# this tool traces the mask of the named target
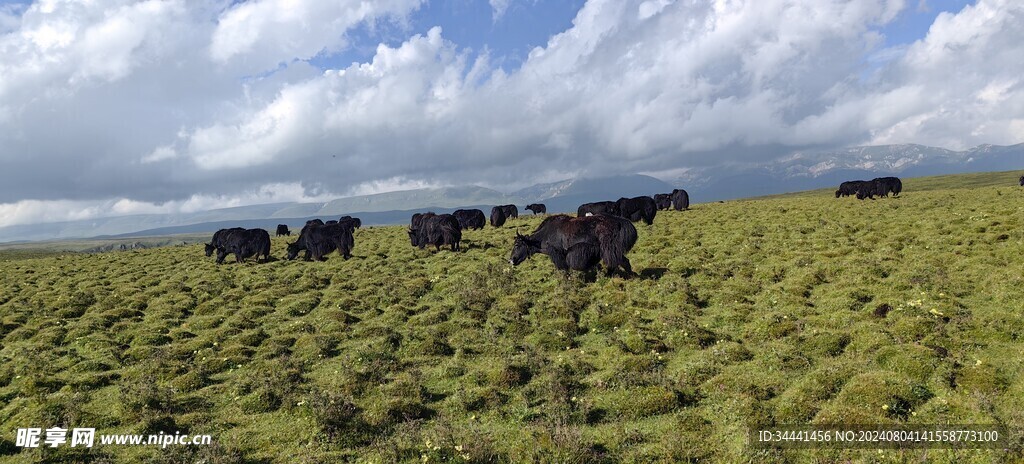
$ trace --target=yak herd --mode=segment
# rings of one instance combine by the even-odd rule
[[[618,272],[625,276],[634,275],[627,254],[637,241],[638,234],[633,222],[642,221],[646,224],[652,224],[657,211],[667,209],[684,210],[689,208],[689,198],[686,190],[676,189],[671,193],[583,204],[577,209],[577,218],[562,214],[548,216],[530,236],[516,233],[509,262],[517,266],[535,253],[547,254],[557,269],[587,271],[602,263],[609,275]],[[483,229],[488,220],[480,209],[458,209],[451,214],[413,213],[407,232],[412,246],[422,249],[432,245],[438,252],[443,246],[459,252],[463,231]],[[324,221],[315,219],[306,222],[295,241],[287,244],[286,260],[294,260],[304,251],[304,260],[325,260],[327,255],[336,251],[345,259],[350,258],[354,245],[355,230],[361,227],[361,220],[345,216],[337,220]],[[228,254],[234,254],[237,263],[253,257],[266,262],[270,257],[270,235],[263,229],[230,228],[218,230],[205,248],[206,256],[217,253],[216,263],[222,264]],[[507,220],[517,218],[519,213],[517,205],[493,206],[489,219],[492,227],[502,227]],[[525,208],[535,214],[547,214],[545,204],[534,203]],[[276,236],[292,236],[288,226],[280,223],[276,230]]]
[[[866,198],[874,200],[874,196],[887,197],[890,193],[894,196],[898,196],[902,189],[902,183],[900,179],[895,177],[882,177],[866,181],[860,180],[843,182],[835,193],[835,198],[854,196],[858,199],[862,200]]]
[[[642,221],[648,225],[652,224],[658,211],[672,209],[679,211],[689,209],[689,196],[685,190],[676,189],[669,193],[589,203],[578,206],[576,217],[560,214],[546,217],[532,234],[522,235],[516,232],[509,262],[515,267],[536,253],[548,255],[557,270],[589,271],[601,263],[609,275],[617,271],[626,276],[634,275],[626,255],[636,243],[638,235],[634,222]],[[459,209],[450,214],[414,213],[407,232],[412,246],[422,249],[432,245],[438,252],[443,246],[459,252],[463,231],[483,229],[489,220],[480,209]],[[362,224],[358,218],[345,216],[337,220],[324,221],[317,219],[307,221],[295,241],[287,244],[287,260],[295,259],[303,251],[305,260],[325,260],[327,254],[337,251],[345,259],[349,258],[354,247],[354,233]],[[216,263],[222,264],[227,255],[234,254],[237,262],[253,257],[267,261],[270,256],[270,235],[263,229],[230,228],[218,230],[205,247],[206,257],[217,253]],[[866,181],[860,180],[843,182],[835,192],[835,198],[853,196],[859,199],[898,196],[902,190],[902,181],[895,177],[881,177]],[[502,227],[507,221],[518,217],[518,208],[511,204],[492,207],[489,219],[491,227]],[[537,214],[547,214],[545,204],[529,204],[525,209]],[[276,231],[276,236],[292,236],[286,224],[280,224]],[[1024,175],[1018,181],[1024,187]]]

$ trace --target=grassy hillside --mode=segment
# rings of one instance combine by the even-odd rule
[[[714,460],[728,462],[1020,462],[1024,411],[1024,191],[1013,176],[1000,187],[976,187],[951,181],[938,190],[909,179],[901,198],[865,202],[823,194],[697,205],[692,211],[660,213],[653,226],[638,225],[640,240],[629,256],[642,278],[564,279],[542,255],[514,269],[506,263],[514,230],[531,231],[540,219],[518,219],[505,228],[466,232],[463,253],[412,250],[401,226],[359,230],[354,259],[217,266],[195,245],[135,251],[2,261],[0,270],[0,461],[328,462],[341,460],[443,462],[666,462]],[[1015,429],[1010,450],[957,451],[751,450],[747,445],[747,423],[1000,423]],[[213,434],[215,447],[96,447],[91,454],[69,448],[22,450],[13,447],[16,427],[95,426],[102,432],[184,431]],[[274,239],[274,256],[283,256],[285,240]]]
[[[1019,178],[1024,174],[1024,170],[972,173],[902,179],[904,191],[912,191],[919,192],[939,190],[974,189],[985,187],[1006,187],[1017,186]],[[761,200],[779,198],[797,198],[801,197],[814,198],[823,196],[834,195],[837,186],[829,188],[773,195],[756,198],[756,200]],[[870,180],[870,177],[865,177],[864,180]]]
[[[99,238],[37,242],[5,243],[0,245],[0,260],[22,259],[26,257],[37,257],[70,253],[94,253],[104,251],[120,250],[121,244],[130,249],[137,248],[151,248],[201,243],[210,239],[210,233],[193,233],[146,237]]]

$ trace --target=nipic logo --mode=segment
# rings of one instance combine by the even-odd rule
[[[56,448],[61,445],[68,443],[68,429],[57,427],[53,427],[45,430],[45,439],[41,440],[43,433],[42,428],[20,428],[17,430],[16,443],[16,447],[33,448],[43,446]],[[95,428],[75,428],[71,430],[71,442],[69,446],[74,447],[82,446],[91,448],[94,444],[95,432]]]
[[[44,430],[40,428],[17,428],[16,447],[29,448],[49,447],[54,448],[63,446],[92,448],[96,442],[96,428],[71,428],[69,437],[69,429],[58,427],[52,427]],[[162,432],[151,435],[123,434],[99,434],[99,445],[159,446],[165,448],[171,445],[210,445],[212,441],[211,435],[191,435],[178,432],[173,434]]]

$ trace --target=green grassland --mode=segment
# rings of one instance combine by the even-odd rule
[[[924,462],[977,463],[1021,461],[1024,421],[1024,191],[1015,184],[1021,172],[906,180],[902,197],[876,200],[834,199],[830,192],[697,205],[688,212],[660,212],[653,226],[638,224],[639,241],[629,256],[640,278],[564,278],[543,255],[514,268],[506,263],[514,231],[532,231],[539,218],[512,219],[504,228],[465,232],[463,252],[413,250],[401,226],[358,230],[353,260],[333,255],[323,263],[281,261],[286,241],[273,239],[273,262],[217,265],[196,245],[0,261],[0,462],[461,462]],[[804,423],[1005,424],[1013,432],[1007,450],[754,450],[747,444],[747,425]],[[97,427],[101,433],[176,431],[212,434],[215,446],[58,448],[22,450],[14,446],[15,428],[56,426]]]
[[[150,248],[200,243],[205,240],[209,241],[210,233],[202,234],[180,234],[161,236],[109,238],[90,238],[36,242],[0,243],[0,261],[8,261],[50,256],[60,256],[70,253],[91,253],[118,250],[122,244],[129,249]]]

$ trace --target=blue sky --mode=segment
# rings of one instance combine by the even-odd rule
[[[340,53],[316,58],[310,62],[322,68],[343,68],[354,62],[365,62],[371,60],[378,44],[383,43],[392,46],[400,45],[411,34],[424,34],[433,27],[440,26],[446,39],[455,43],[474,57],[487,50],[496,64],[506,71],[517,70],[532,48],[545,45],[550,37],[571,27],[573,19],[583,4],[584,0],[510,0],[510,4],[501,16],[495,18],[492,6],[485,0],[429,0],[411,14],[406,25],[383,21],[370,25],[365,24],[349,32],[349,39],[352,47]]]
[[[498,18],[488,0],[425,0],[425,3],[400,24],[384,20],[370,24],[364,23],[346,33],[351,46],[339,53],[319,55],[309,62],[324,69],[344,68],[353,62],[365,62],[371,60],[379,43],[394,46],[400,44],[412,33],[425,33],[435,26],[442,26],[444,37],[475,57],[485,50],[489,51],[495,64],[507,72],[517,70],[532,48],[545,45],[550,37],[571,27],[573,19],[585,2],[581,0],[509,0],[507,9]],[[879,30],[887,38],[883,48],[909,44],[924,37],[937,16],[944,12],[959,12],[964,6],[974,3],[966,0],[908,0],[908,5],[896,19]],[[27,0],[0,0],[0,5],[24,6],[33,2]]]
[[[487,49],[498,66],[507,72],[517,70],[532,48],[545,45],[550,37],[571,27],[573,19],[584,4],[584,0],[511,0],[507,10],[499,18],[494,18],[494,11],[487,0],[429,0],[412,14],[407,24],[396,24],[384,21],[371,25],[363,25],[348,33],[352,48],[336,54],[317,57],[310,62],[322,68],[343,68],[354,62],[365,62],[372,59],[379,42],[394,46],[404,41],[410,33],[424,33],[434,26],[441,26],[445,38],[452,41],[475,56]],[[937,16],[944,12],[959,12],[964,6],[974,3],[964,0],[909,0],[909,4],[896,19],[879,30],[886,38],[883,48],[909,44],[924,37]]]
[[[929,0],[925,1],[915,0],[908,0],[912,3],[896,19],[881,30],[886,38],[886,46],[893,46],[911,43],[924,37],[937,16],[944,12],[958,12],[965,6],[975,2],[960,0]]]

